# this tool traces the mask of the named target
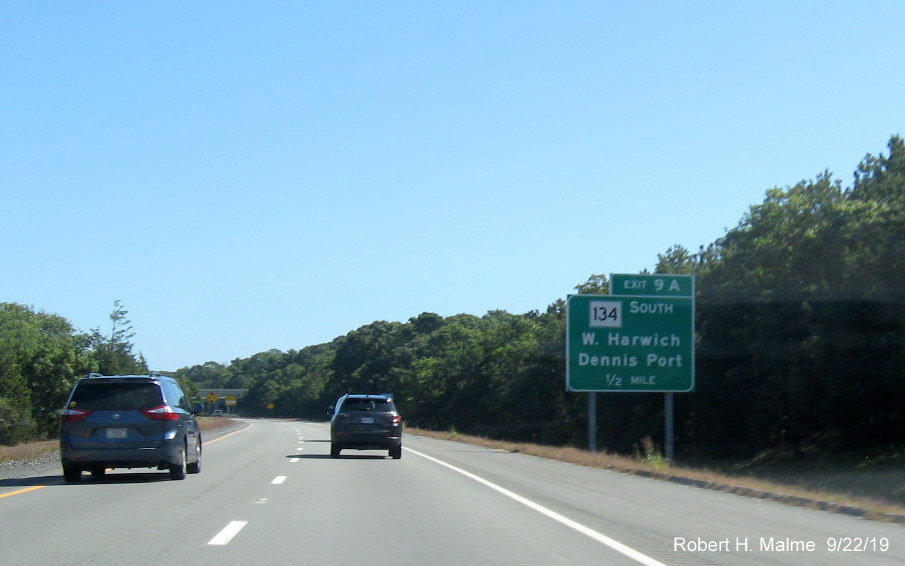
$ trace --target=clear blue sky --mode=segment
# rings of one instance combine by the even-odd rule
[[[719,238],[771,187],[792,185],[828,169],[846,185],[864,154],[885,152],[890,135],[905,134],[905,2],[850,1],[576,2],[564,1],[0,2],[0,181],[3,193],[1,299],[67,317],[77,329],[108,328],[114,300],[122,300],[133,324],[134,342],[154,369],[164,370],[322,343],[376,320],[404,321],[423,312],[483,314],[496,308],[518,313],[543,309],[595,273],[629,273],[654,267],[658,254],[677,243],[694,250]]]

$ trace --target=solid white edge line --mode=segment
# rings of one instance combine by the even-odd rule
[[[226,545],[247,525],[247,521],[232,521],[213,538],[208,543],[208,545]]]
[[[496,491],[501,494],[570,528],[646,566],[666,566],[665,564],[654,559],[616,540],[530,500],[479,476],[438,459],[409,448],[405,447],[406,451],[445,467]]]

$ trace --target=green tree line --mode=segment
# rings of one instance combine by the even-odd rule
[[[693,251],[676,244],[658,256],[654,272],[696,275],[696,391],[675,396],[678,455],[751,456],[766,450],[809,451],[866,450],[905,445],[905,285],[905,142],[893,135],[886,154],[864,156],[849,187],[826,172],[795,185],[767,190],[763,203],[751,206],[738,224],[713,243]],[[325,343],[286,352],[271,350],[225,364],[210,362],[177,370],[176,376],[192,388],[247,388],[239,405],[245,414],[321,419],[337,396],[350,391],[393,392],[408,424],[542,443],[586,445],[588,420],[586,395],[565,392],[564,299],[557,299],[543,311],[516,314],[495,310],[480,316],[463,314],[447,317],[425,312],[404,322],[375,321]],[[46,426],[70,381],[81,372],[102,369],[99,361],[106,351],[128,354],[137,363],[144,361],[132,353],[121,304],[110,336],[76,334],[64,319],[6,303],[0,315],[0,441],[4,422],[32,422],[34,433],[50,432]],[[627,453],[644,437],[662,438],[663,400],[659,394],[601,394],[598,417],[600,446]],[[608,277],[595,274],[575,288],[576,293],[608,293]],[[30,401],[28,415],[13,414],[24,406],[10,399]]]
[[[111,330],[108,335],[95,328],[89,333],[77,332],[68,320],[58,315],[37,311],[31,307],[14,303],[0,303],[0,444],[10,445],[29,440],[52,437],[56,432],[58,412],[76,379],[90,372],[113,374],[148,373],[147,364],[142,355],[133,351],[131,324],[126,318],[127,312],[120,301],[115,301],[111,316]]]

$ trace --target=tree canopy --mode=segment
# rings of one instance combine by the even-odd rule
[[[108,338],[96,330],[91,334],[77,332],[68,320],[58,315],[36,311],[31,307],[13,303],[0,303],[0,444],[12,444],[34,438],[42,438],[55,434],[57,425],[57,414],[76,379],[90,372],[101,371],[108,373],[147,373],[147,366],[142,357],[133,355],[129,323],[124,318],[127,313],[118,300],[111,318],[114,323],[112,333]]]

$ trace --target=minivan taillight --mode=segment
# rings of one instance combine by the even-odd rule
[[[168,405],[164,405],[157,407],[148,409],[141,411],[148,418],[155,420],[163,420],[172,421],[180,419],[180,414],[173,410],[173,408]]]
[[[60,411],[60,422],[63,423],[84,421],[91,413],[91,411],[75,409],[64,409]]]

